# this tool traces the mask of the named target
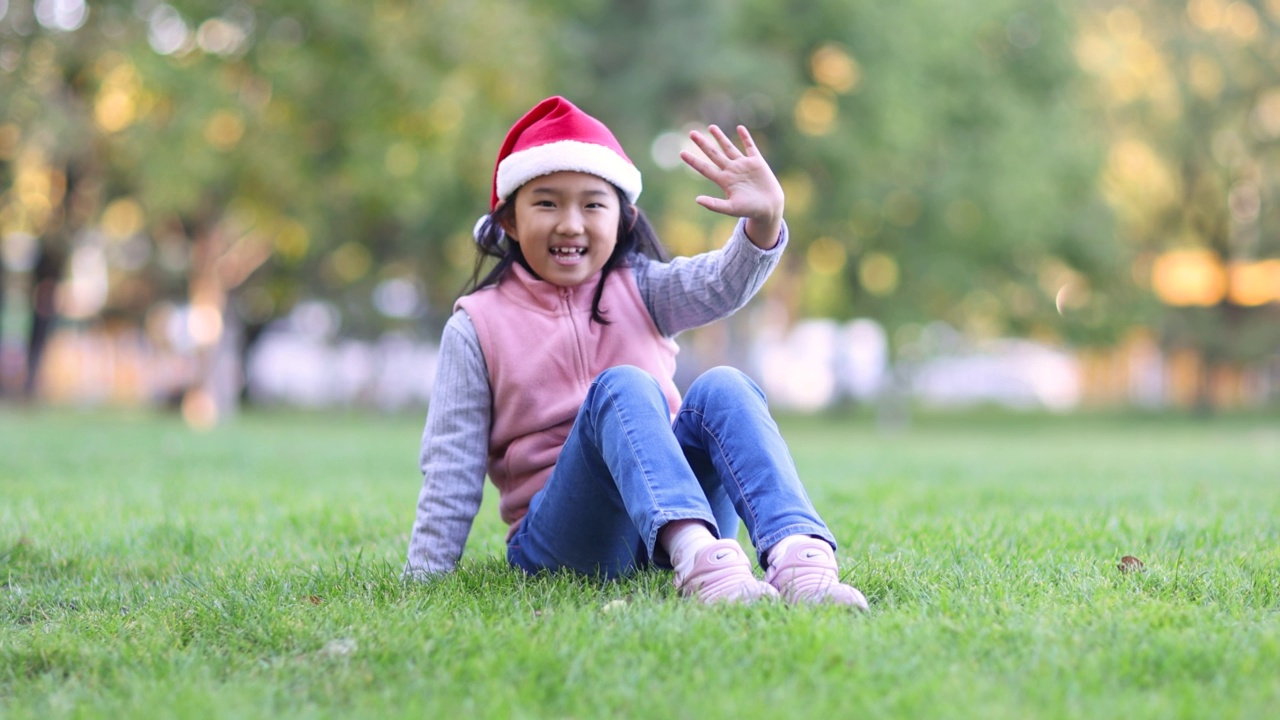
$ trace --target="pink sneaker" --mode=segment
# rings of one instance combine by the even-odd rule
[[[753,575],[749,558],[735,539],[721,539],[705,547],[695,555],[692,569],[686,575],[676,571],[674,584],[682,595],[695,597],[703,603],[728,602],[752,602],[761,598],[777,597],[778,593],[771,585],[759,580]]]
[[[870,610],[866,598],[858,589],[840,582],[834,551],[829,544],[817,538],[799,538],[789,543],[781,557],[769,557],[770,566],[766,574],[766,581],[776,589],[787,603],[826,603],[850,606],[863,611]]]

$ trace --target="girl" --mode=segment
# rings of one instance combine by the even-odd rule
[[[696,201],[709,210],[741,218],[735,232],[722,250],[666,262],[652,228],[634,204],[641,191],[641,176],[606,126],[561,97],[540,102],[511,128],[498,156],[489,213],[476,226],[480,254],[469,292],[460,298],[445,329],[419,458],[424,475],[405,573],[418,578],[455,568],[480,505],[486,470],[499,491],[499,512],[509,526],[507,561],[527,572],[570,570],[614,579],[647,567],[673,568],[678,592],[705,602],[744,602],[778,596],[790,603],[825,602],[867,609],[862,593],[839,580],[832,536],[813,508],[758,386],[737,370],[719,367],[694,380],[683,400],[673,382],[676,334],[734,313],[754,295],[777,263],[787,240],[782,189],[745,128],[738,128],[742,151],[717,127],[690,136],[704,156],[684,152],[681,159],[723,189],[726,198],[699,196]],[[766,578],[759,581],[736,537],[739,517],[745,522]],[[477,281],[486,256],[499,260],[489,275]]]

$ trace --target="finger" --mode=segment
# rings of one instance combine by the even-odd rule
[[[711,133],[718,143],[725,156],[730,160],[742,157],[742,154],[739,150],[722,130],[717,125],[711,125],[709,129]]]
[[[742,142],[746,156],[757,156],[761,154],[750,133],[745,126],[739,125],[737,129],[738,134]]]
[[[717,178],[721,172],[721,169],[710,161],[704,156],[687,151],[681,151],[680,158],[688,165],[700,174],[718,184]]]
[[[723,168],[730,160],[725,156],[718,145],[705,135],[696,131],[691,131],[690,137],[698,148],[702,151],[706,158],[720,168]]]

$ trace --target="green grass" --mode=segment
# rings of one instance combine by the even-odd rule
[[[984,415],[921,422],[905,433],[886,435],[859,419],[794,418],[782,424],[815,502],[840,540],[845,573],[872,601],[870,615],[777,606],[703,608],[674,596],[667,573],[607,585],[569,577],[524,579],[505,567],[493,498],[487,496],[460,572],[423,585],[405,585],[398,579],[420,480],[415,465],[421,418],[253,414],[208,434],[194,434],[166,415],[0,410],[0,718],[177,717],[455,718],[1024,717],[1273,717],[1280,706],[1280,422],[1262,417],[1201,422],[1152,418],[1055,418]],[[1121,574],[1116,565],[1124,554],[1141,558],[1145,571]]]

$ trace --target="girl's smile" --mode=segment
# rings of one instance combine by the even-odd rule
[[[573,287],[589,279],[601,270],[615,250],[621,209],[619,197],[613,185],[597,176],[573,171],[562,171],[533,179],[515,193],[514,219],[504,229],[509,237],[518,244],[530,268],[543,280],[562,287]]]

